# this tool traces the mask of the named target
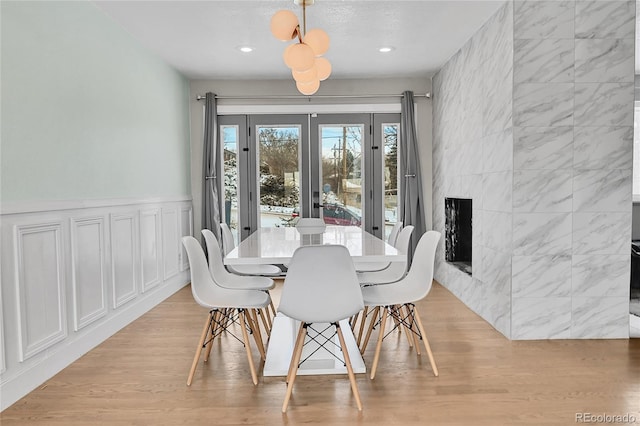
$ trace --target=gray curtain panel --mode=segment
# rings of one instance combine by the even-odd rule
[[[211,230],[220,242],[220,208],[218,186],[219,175],[218,170],[218,161],[219,145],[216,94],[208,92],[205,99],[204,133],[203,154],[203,185],[202,208],[202,228]]]
[[[401,165],[405,180],[401,186],[401,193],[400,218],[405,226],[414,225],[414,230],[409,249],[409,261],[411,261],[416,246],[419,239],[425,232],[424,205],[420,165],[418,155],[414,108],[414,97],[412,91],[405,91],[402,97],[401,104],[400,145]]]

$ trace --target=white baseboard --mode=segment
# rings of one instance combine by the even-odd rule
[[[95,347],[141,316],[188,284],[189,279],[184,276],[176,276],[171,282],[158,289],[142,299],[137,299],[110,316],[108,320],[92,328],[91,333],[83,337],[50,350],[47,357],[23,370],[19,375],[13,377],[0,385],[0,411],[4,410],[15,403]]]

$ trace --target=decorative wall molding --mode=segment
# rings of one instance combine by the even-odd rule
[[[19,337],[19,361],[24,361],[66,338],[67,334],[65,294],[64,260],[62,238],[62,221],[27,225],[15,225],[14,231],[15,291],[17,297]]]
[[[192,203],[186,196],[178,201],[161,201],[146,199],[135,205],[129,200],[106,205],[106,201],[68,204],[68,209],[49,208],[42,211],[29,210],[21,213],[3,214],[0,218],[0,347],[0,411],[5,409],[110,336],[189,283],[188,261],[181,254],[181,236],[192,229]],[[151,247],[150,267],[143,271],[145,259],[141,247]],[[163,260],[164,252],[171,259],[167,264]]]
[[[162,208],[162,217],[163,237],[162,241],[163,247],[164,280],[171,278],[179,272],[180,258],[180,246],[181,242],[179,237],[178,208]]]
[[[180,208],[180,236],[179,240],[180,250],[180,271],[184,271],[189,269],[189,265],[188,258],[186,252],[182,243],[182,237],[187,236],[193,236],[193,223],[192,206],[183,207]]]
[[[0,373],[4,373],[6,370],[6,363],[5,359],[6,359],[4,339],[4,321],[3,316],[4,318],[3,312],[0,312]],[[2,306],[2,296],[1,285],[0,288],[0,306]]]
[[[71,246],[71,266],[73,297],[74,331],[79,330],[107,314],[105,266],[106,262],[105,237],[104,228],[105,220],[103,216],[77,219],[70,218]]]
[[[136,236],[138,235],[136,223],[136,213],[132,212],[124,214],[111,214],[111,249],[113,304],[113,308],[116,309],[133,299],[137,296],[138,290],[136,268],[137,251]]]
[[[189,196],[173,196],[175,197],[133,198],[99,199],[89,200],[44,200],[12,202],[3,202],[0,208],[0,215],[8,215],[30,213],[39,213],[66,210],[86,209],[97,208],[112,208],[118,206],[136,206],[146,204],[163,204],[170,203],[191,202],[192,198]]]
[[[140,211],[140,255],[142,292],[143,293],[160,284],[162,279],[160,272],[161,262],[161,253],[160,248],[161,240],[161,229],[160,208]]]

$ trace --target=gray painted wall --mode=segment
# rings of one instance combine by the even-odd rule
[[[188,83],[179,73],[143,48],[127,33],[110,20],[90,2],[1,2],[2,61],[2,127],[1,192],[3,203],[43,200],[62,200],[188,196],[190,192],[189,150]]]

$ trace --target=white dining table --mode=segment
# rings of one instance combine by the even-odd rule
[[[301,246],[331,244],[344,245],[348,250],[356,267],[360,263],[404,261],[406,257],[389,244],[356,226],[327,226],[323,233],[317,234],[301,234],[295,227],[260,228],[243,241],[225,257],[224,263],[230,265],[265,264],[289,264],[296,249]],[[334,344],[330,344],[330,352],[319,348],[317,333],[329,337],[333,334],[333,327],[328,327],[329,324],[315,324],[309,330],[309,337],[304,347],[298,374],[303,375],[328,374],[347,374],[346,368],[342,361],[342,355],[335,336]],[[299,322],[278,313],[274,320],[268,344],[265,364],[263,370],[263,376],[287,376],[291,357],[299,326]],[[359,373],[366,373],[366,368],[347,319],[340,322],[354,372]]]

